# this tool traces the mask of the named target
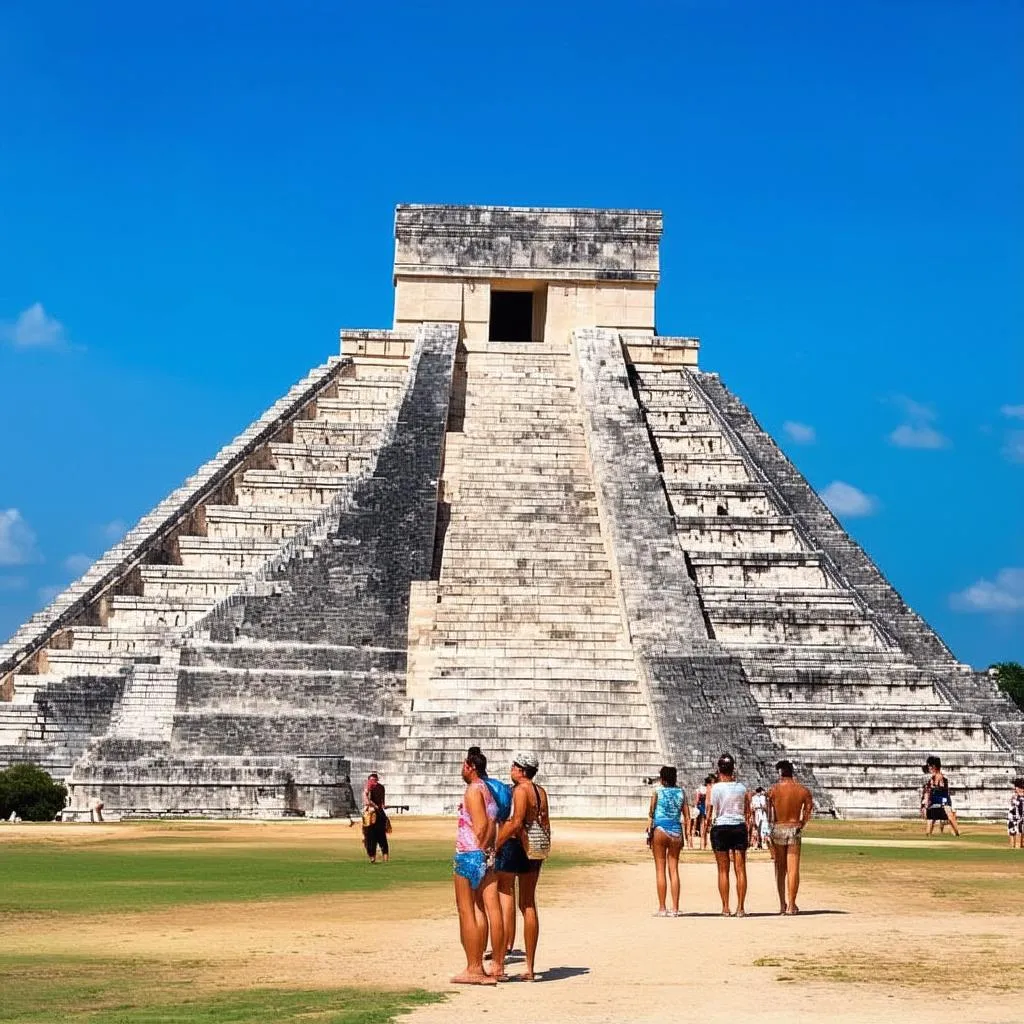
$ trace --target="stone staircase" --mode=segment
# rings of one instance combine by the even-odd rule
[[[516,749],[535,751],[542,765],[538,779],[548,788],[554,813],[626,816],[642,814],[646,792],[642,777],[655,773],[662,760],[661,746],[629,642],[600,523],[570,352],[542,345],[493,343],[466,356],[464,430],[447,436],[443,499],[451,505],[437,582],[429,589],[427,620],[409,674],[410,701],[397,758],[385,768],[390,798],[423,812],[450,813],[457,806],[463,787],[458,773],[467,747],[477,742],[485,749],[495,774],[506,775]]]
[[[92,738],[99,745],[89,755],[91,764],[115,746],[99,740],[169,742],[175,711],[179,646],[184,633],[259,572],[295,538],[315,525],[336,499],[370,468],[380,431],[400,399],[407,372],[407,360],[360,358],[330,361],[310,376],[317,384],[309,401],[309,377],[300,386],[300,400],[292,415],[260,443],[248,445],[238,471],[225,479],[174,528],[134,559],[126,560],[105,592],[8,677],[8,701],[0,701],[0,762],[31,760],[66,778]]]
[[[814,495],[766,434],[751,427],[749,413],[710,375],[646,363],[632,368],[634,391],[659,459],[676,526],[713,638],[740,657],[748,683],[774,740],[813,771],[841,814],[907,814],[916,811],[925,756],[938,753],[949,770],[961,812],[988,815],[1000,813],[1015,760],[1004,739],[969,703],[956,698],[966,673],[941,642],[899,599],[858,548],[854,572],[814,530],[817,516],[848,553],[856,547],[818,501],[814,508],[799,486]],[[791,502],[761,467],[768,448],[773,459],[786,461],[789,491],[805,500]],[[743,438],[734,429],[734,420],[745,424]]]

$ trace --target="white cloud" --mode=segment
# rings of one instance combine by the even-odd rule
[[[903,395],[894,395],[890,401],[902,409],[905,422],[896,427],[889,435],[889,441],[892,445],[903,448],[936,450],[947,447],[951,442],[931,424],[938,418],[932,408]]]
[[[994,581],[982,579],[960,592],[951,595],[950,604],[956,610],[968,612],[1017,612],[1024,611],[1024,568],[1007,568],[999,571]]]
[[[125,522],[119,519],[114,519],[103,526],[103,536],[111,543],[118,541],[125,535],[127,527]]]
[[[902,424],[892,431],[889,437],[889,442],[897,447],[919,449],[940,449],[949,446],[949,440],[943,435],[932,427],[926,424],[913,425],[909,424]]]
[[[1007,461],[1024,464],[1024,431],[1009,431],[1006,435],[1002,451],[1003,456]]]
[[[19,348],[62,348],[67,342],[65,328],[61,322],[47,313],[41,303],[37,302],[21,312],[13,323],[3,323],[0,327],[0,338]]]
[[[36,538],[34,532],[23,519],[18,509],[11,508],[0,511],[0,565],[12,565],[25,564],[37,560]]]
[[[64,567],[71,573],[77,577],[81,575],[92,565],[94,560],[91,556],[80,553],[69,555],[64,561]]]
[[[799,444],[813,444],[816,440],[816,432],[814,427],[795,421],[786,421],[783,425],[783,430],[792,441]]]
[[[868,516],[877,511],[878,505],[877,499],[865,493],[856,487],[841,481],[832,481],[821,493],[821,498],[834,514],[839,516],[858,517]]]
[[[1024,419],[1024,404],[1014,405],[1006,404],[1000,407],[1000,413],[1005,417],[1017,419]]]
[[[40,600],[44,606],[51,604],[59,594],[63,592],[64,587],[57,585],[44,586],[39,588],[37,593]]]

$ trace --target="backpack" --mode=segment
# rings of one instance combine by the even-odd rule
[[[495,778],[488,777],[484,780],[497,805],[497,812],[496,819],[499,824],[508,820],[511,814],[512,806],[512,795],[513,787],[509,784]]]

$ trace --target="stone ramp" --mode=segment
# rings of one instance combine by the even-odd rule
[[[664,755],[627,635],[603,532],[587,452],[571,353],[567,348],[493,343],[466,356],[463,430],[448,434],[444,486],[450,514],[444,536],[439,578],[427,594],[409,677],[410,706],[403,729],[404,748],[387,768],[389,797],[422,812],[450,812],[457,806],[463,787],[459,772],[468,745],[482,745],[496,774],[506,775],[516,749],[537,753],[554,814],[632,816],[642,813],[647,791],[642,779],[656,772]]]

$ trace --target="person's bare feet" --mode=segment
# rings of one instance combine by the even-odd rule
[[[728,907],[724,907],[721,912],[721,916],[727,917],[731,917],[732,913]]]
[[[800,911],[797,905],[794,904],[786,910],[785,913],[792,916],[799,915]]]
[[[497,982],[495,978],[482,972],[478,973],[467,970],[449,980],[453,984],[480,985],[496,985]]]
[[[537,979],[536,975],[532,972],[527,972],[521,973],[518,977],[519,981],[531,982],[535,982]]]
[[[735,914],[736,918],[741,918],[746,917],[746,911],[742,908],[738,908]]]

